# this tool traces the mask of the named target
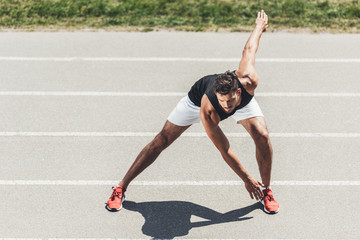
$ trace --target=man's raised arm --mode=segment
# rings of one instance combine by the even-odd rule
[[[245,46],[242,54],[242,58],[240,62],[239,67],[236,73],[239,78],[243,78],[241,82],[249,93],[253,93],[256,87],[258,82],[258,78],[257,74],[255,70],[255,56],[259,45],[259,41],[262,34],[266,29],[268,25],[268,17],[263,10],[259,12],[257,18],[255,22],[255,27],[248,40]]]

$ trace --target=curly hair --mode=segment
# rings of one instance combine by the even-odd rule
[[[224,73],[219,75],[215,80],[213,88],[215,93],[218,93],[222,95],[226,95],[230,93],[230,92],[234,92],[237,91],[238,87],[237,77],[235,73],[228,70]]]

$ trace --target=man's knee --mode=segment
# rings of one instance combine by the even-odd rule
[[[163,151],[169,144],[169,138],[165,132],[163,131],[160,132],[160,133],[156,135],[156,136],[153,140],[151,145],[149,146],[151,147],[153,151],[161,153],[159,152]]]
[[[268,145],[270,143],[270,139],[268,129],[267,131],[266,127],[260,126],[256,126],[258,127],[254,127],[252,133],[253,138],[256,144]]]

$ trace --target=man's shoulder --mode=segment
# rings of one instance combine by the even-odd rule
[[[200,107],[203,112],[207,112],[213,110],[214,108],[211,103],[207,95],[205,93],[202,97],[201,101],[201,105]]]
[[[220,122],[220,118],[217,112],[206,94],[204,94],[202,98],[201,103],[200,110],[203,115],[205,115],[206,119],[208,119],[214,122],[218,123]]]

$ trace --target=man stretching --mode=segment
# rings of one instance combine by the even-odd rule
[[[207,134],[221,154],[224,160],[243,181],[252,199],[260,200],[264,205],[264,211],[268,213],[277,213],[280,205],[275,201],[270,186],[272,159],[272,149],[266,124],[261,109],[253,96],[258,83],[258,76],[255,70],[255,57],[259,44],[260,37],[267,27],[268,17],[263,10],[258,13],[254,28],[244,48],[238,70],[232,72],[228,71],[222,74],[209,75],[202,78],[193,85],[187,96],[181,99],[169,116],[163,128],[149,144],[141,151],[123,179],[117,187],[113,187],[113,192],[106,205],[108,211],[119,211],[125,198],[124,194],[130,182],[146,168],[155,161],[162,151],[175,141],[180,135],[194,123],[202,122]],[[227,138],[219,126],[219,122],[229,117],[233,117],[237,123],[242,124],[254,141],[256,146],[256,157],[262,181],[258,181],[249,175],[233,152]]]

